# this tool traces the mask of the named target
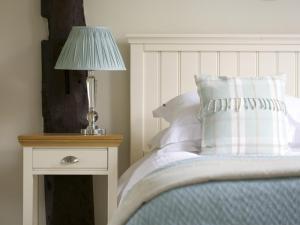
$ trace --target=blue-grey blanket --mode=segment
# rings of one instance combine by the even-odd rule
[[[258,180],[230,181],[224,181],[212,182],[182,187],[165,192],[159,195],[139,208],[134,215],[128,220],[127,225],[300,225],[300,177],[292,178],[282,178]]]

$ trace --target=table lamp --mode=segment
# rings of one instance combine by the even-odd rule
[[[98,114],[95,110],[95,106],[96,80],[94,75],[94,71],[99,70],[126,70],[120,53],[111,33],[107,28],[103,27],[74,26],[71,31],[65,44],[62,49],[55,66],[55,69],[68,70],[88,70],[87,84],[88,106],[88,111],[87,115],[88,125],[86,129],[82,129],[80,133],[87,135],[105,135],[105,128],[100,128],[95,124],[98,118]]]

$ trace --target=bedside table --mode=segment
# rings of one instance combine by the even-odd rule
[[[118,156],[118,148],[124,138],[120,135],[88,136],[77,134],[38,134],[36,135],[26,135],[18,137],[20,143],[23,147],[23,225],[34,225],[38,224],[38,175],[103,175],[108,176],[108,211],[108,221],[117,207]]]

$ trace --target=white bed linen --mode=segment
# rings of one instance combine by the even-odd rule
[[[157,151],[154,151],[141,159],[135,163],[120,177],[118,187],[118,203],[121,203],[124,198],[130,189],[141,180],[146,176],[152,172],[169,164],[174,162],[183,160],[191,158],[202,157],[202,155],[200,154],[184,151],[184,149],[187,150],[187,149],[184,145],[180,145],[180,150],[178,150],[178,145],[174,144],[161,149]],[[298,148],[289,148],[286,155],[289,156],[300,156],[300,147]],[[168,150],[164,152],[165,148],[177,148],[178,152]],[[213,155],[209,157],[214,157]],[[254,157],[259,157],[258,155]]]
[[[160,151],[155,151],[149,154],[135,163],[121,176],[119,180],[118,193],[118,198],[119,204],[127,193],[136,183],[149,174],[155,170],[163,167],[171,163],[182,160],[192,158],[199,157],[199,155],[195,153],[187,152],[182,151],[174,152],[159,150]],[[170,146],[167,147],[170,148]]]
[[[230,155],[224,156],[216,155],[212,156],[204,155],[201,157],[181,163],[158,170],[150,174],[135,185],[132,188],[123,199],[109,223],[109,225],[124,225],[129,219],[141,206],[162,193],[173,189],[196,184],[204,184],[211,181],[237,180],[260,179],[265,179],[300,176],[300,155],[296,156],[242,156],[238,157]]]

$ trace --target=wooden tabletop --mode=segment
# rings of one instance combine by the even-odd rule
[[[50,146],[48,147],[59,146],[67,146],[74,147],[78,146],[83,147],[83,146],[90,147],[118,147],[121,143],[123,139],[122,135],[115,134],[103,135],[85,135],[79,134],[73,133],[75,134],[52,133],[43,133],[39,134],[33,134],[17,136],[19,141],[22,146],[35,147],[35,146],[40,147],[45,147]]]

